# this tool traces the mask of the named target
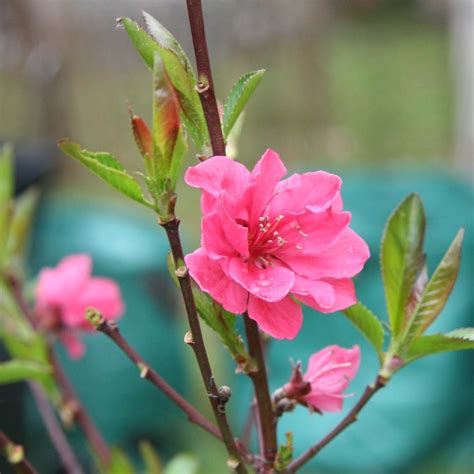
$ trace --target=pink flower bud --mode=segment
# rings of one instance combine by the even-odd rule
[[[111,279],[91,276],[92,260],[88,255],[80,254],[66,257],[54,268],[45,268],[40,271],[35,293],[35,313],[41,328],[58,336],[67,349],[71,358],[80,358],[84,352],[84,347],[79,337],[81,331],[92,331],[94,327],[85,319],[85,310],[89,307],[94,307],[102,314],[105,319],[114,319],[120,317],[124,310],[124,306],[119,286]]]

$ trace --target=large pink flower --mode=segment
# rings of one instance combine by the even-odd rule
[[[254,319],[262,330],[276,338],[294,339],[302,324],[302,310],[294,298],[324,313],[334,312],[354,304],[356,300],[352,277],[360,272],[369,256],[368,246],[349,226],[351,214],[342,210],[341,180],[338,176],[321,171],[293,175],[281,181],[287,171],[278,154],[268,148],[251,173],[242,164],[223,156],[216,156],[188,169],[185,176],[186,183],[202,190],[202,224],[201,247],[186,257],[186,264],[201,289],[209,293],[230,312],[241,314],[247,311],[250,318]]]
[[[118,318],[123,313],[124,307],[119,286],[113,280],[105,278],[91,276],[92,260],[88,255],[80,254],[66,257],[54,268],[45,268],[41,270],[36,288],[35,312],[40,326],[44,329],[58,334],[72,358],[80,358],[84,352],[84,347],[79,337],[81,330],[92,331],[93,327],[85,318],[85,310],[89,307],[93,307],[99,310],[106,319]]]
[[[311,391],[302,397],[306,404],[321,412],[325,411],[330,412],[337,412],[342,410],[343,403],[345,396],[342,392],[346,389],[350,382],[355,377],[360,365],[360,348],[356,345],[351,349],[345,349],[336,345],[331,345],[312,355],[309,360],[307,372],[304,374],[303,379],[311,384]]]

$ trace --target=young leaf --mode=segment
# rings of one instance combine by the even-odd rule
[[[421,295],[420,299],[407,329],[407,334],[403,342],[407,342],[414,337],[423,334],[440,313],[446,303],[455,283],[459,271],[462,243],[464,234],[464,230],[460,229]]]
[[[128,18],[121,18],[120,20],[128,34],[131,41],[145,62],[149,69],[153,71],[155,53],[159,53],[170,80],[176,92],[182,112],[185,117],[184,122],[197,146],[200,150],[208,141],[208,134],[201,103],[195,88],[196,80],[188,59],[176,40],[167,30],[148,14],[144,14],[150,33],[145,32],[136,22]]]
[[[235,83],[225,102],[224,108],[223,129],[224,138],[227,138],[240,114],[261,80],[266,70],[262,69],[244,74],[236,83]]]
[[[405,310],[417,276],[423,263],[423,244],[425,228],[425,217],[422,202],[417,194],[410,194],[398,207],[389,218],[383,234],[381,246],[381,268],[385,290],[387,308],[393,337],[397,338],[404,327]]]
[[[168,177],[174,150],[180,129],[180,112],[179,103],[173,87],[169,79],[162,60],[160,54],[156,52],[153,74],[153,80],[154,84],[153,89],[153,158],[156,163],[156,179],[159,181],[164,178]]]
[[[275,466],[278,472],[286,471],[285,470],[291,462],[293,457],[293,435],[290,431],[285,434],[286,439],[286,443],[281,445],[280,446],[276,457]]]
[[[176,187],[177,181],[181,171],[183,163],[183,161],[187,151],[187,142],[186,138],[185,133],[181,128],[178,133],[177,138],[171,159],[171,166],[169,172],[169,176],[173,191]]]
[[[135,471],[133,465],[124,451],[119,448],[115,447],[111,449],[111,460],[109,464],[105,466],[100,465],[99,461],[99,471],[103,474],[135,474]]]
[[[2,261],[7,244],[7,240],[12,212],[12,206],[11,201],[13,197],[14,176],[13,175],[13,151],[11,146],[6,144],[0,150],[0,263]]]
[[[145,474],[162,474],[162,467],[160,459],[153,446],[147,441],[141,441],[139,444],[140,453],[145,465]]]
[[[380,321],[373,312],[360,302],[359,302],[343,311],[344,315],[351,321],[362,334],[372,345],[375,349],[380,359],[384,340],[384,330]]]
[[[14,359],[12,360],[0,363],[0,385],[33,379],[40,380],[44,378],[44,376],[50,374],[51,370],[49,366],[45,364],[29,360]]]
[[[470,349],[474,349],[474,328],[462,328],[446,334],[438,334],[422,336],[414,339],[408,348],[404,357],[403,358],[406,362],[410,362],[421,357],[436,353]]]
[[[105,152],[91,152],[83,149],[77,144],[64,140],[59,142],[59,148],[68,155],[80,162],[105,181],[124,194],[138,202],[148,207],[153,208],[153,204],[143,196],[142,189],[138,183],[115,158],[112,154]]]

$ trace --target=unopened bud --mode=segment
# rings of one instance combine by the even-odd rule
[[[184,336],[184,342],[189,345],[193,345],[194,343],[193,335],[192,335],[191,331],[187,331]]]
[[[131,114],[131,121],[132,129],[136,144],[140,152],[143,157],[151,157],[153,152],[153,142],[151,133],[145,121],[140,117],[136,115]]]
[[[90,307],[86,309],[85,316],[86,318],[96,329],[105,321],[102,315],[96,308]]]
[[[8,443],[5,448],[5,453],[9,463],[12,464],[18,464],[24,460],[24,450],[22,446],[11,443]]]
[[[138,363],[137,366],[139,370],[140,378],[144,379],[145,378],[147,377],[149,370],[149,368],[146,364],[142,363]]]
[[[225,385],[222,386],[218,388],[218,392],[219,398],[221,403],[227,403],[231,397],[232,395],[232,391],[230,387]]]

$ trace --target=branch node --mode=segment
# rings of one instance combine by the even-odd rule
[[[144,379],[146,378],[148,374],[150,369],[149,368],[147,365],[141,362],[138,362],[137,365],[139,372],[140,378]]]
[[[201,78],[196,84],[195,89],[198,93],[199,94],[203,94],[209,90],[210,86],[209,82],[205,78]]]
[[[10,464],[20,464],[24,459],[24,450],[23,446],[9,442],[5,447],[5,452],[7,459]]]
[[[191,331],[187,331],[184,336],[184,343],[188,345],[194,345],[195,343],[194,338],[193,340],[193,336],[191,332]]]
[[[178,278],[183,278],[187,276],[188,274],[188,268],[184,265],[182,265],[175,270],[175,273]]]

